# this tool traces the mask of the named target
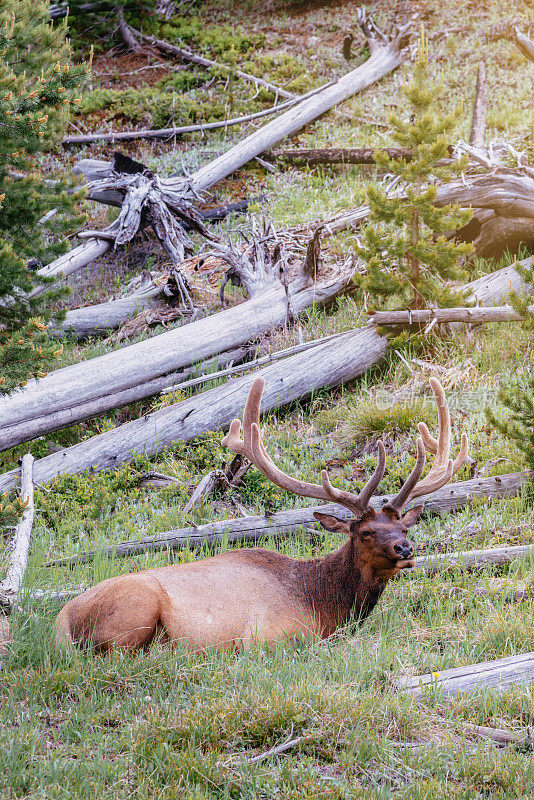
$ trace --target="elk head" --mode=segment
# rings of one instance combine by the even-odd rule
[[[315,511],[314,516],[326,530],[344,533],[353,541],[356,560],[360,567],[367,567],[377,576],[390,577],[400,570],[413,566],[414,547],[406,536],[408,529],[418,521],[424,505],[418,505],[404,512],[405,507],[412,500],[435,491],[445,485],[466,460],[468,452],[468,437],[463,433],[459,453],[454,461],[450,459],[451,433],[450,415],[443,388],[437,379],[431,377],[430,382],[438,408],[438,439],[433,438],[424,422],[418,424],[420,436],[417,440],[417,456],[415,465],[399,492],[379,510],[375,510],[369,503],[383,476],[385,469],[385,450],[382,440],[377,441],[378,461],[376,469],[358,494],[336,488],[331,483],[325,469],[321,473],[321,485],[304,482],[282,472],[269,457],[262,442],[259,425],[260,405],[264,387],[264,379],[258,378],[253,383],[244,409],[241,438],[241,420],[234,419],[228,433],[221,442],[232,451],[247,458],[274,484],[294,494],[336,503],[348,509],[353,516],[348,520]],[[420,480],[425,464],[427,451],[435,455],[434,463],[426,477]]]

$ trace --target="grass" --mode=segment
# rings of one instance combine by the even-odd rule
[[[534,720],[533,684],[521,684],[500,693],[475,693],[444,702],[430,692],[421,701],[397,690],[397,675],[418,674],[534,650],[533,601],[510,603],[499,590],[481,597],[474,589],[531,584],[534,562],[527,559],[472,575],[460,567],[427,578],[415,573],[391,583],[370,619],[354,630],[343,630],[327,640],[269,653],[259,648],[231,655],[155,647],[136,655],[55,652],[50,639],[55,608],[24,602],[12,619],[9,648],[0,677],[0,797],[56,800],[66,798],[193,798],[414,798],[526,798],[534,794],[533,754],[510,748],[498,749],[465,737],[460,721],[524,731]],[[387,437],[388,462],[383,491],[396,490],[414,463],[416,421],[424,418],[433,429],[433,411],[426,398],[383,409],[377,392],[407,392],[433,374],[410,361],[412,356],[447,369],[444,380],[450,398],[455,443],[463,430],[469,433],[473,463],[457,476],[494,475],[524,468],[523,455],[487,423],[485,411],[504,379],[526,374],[532,363],[532,341],[518,324],[506,324],[407,341],[401,350],[412,371],[394,353],[360,380],[267,416],[263,423],[267,447],[283,469],[312,482],[326,464],[337,487],[355,489],[375,467],[374,438]],[[124,559],[104,557],[103,550],[121,541],[234,515],[221,494],[183,515],[189,491],[205,473],[228,458],[217,431],[186,445],[177,442],[150,462],[140,457],[113,473],[61,477],[36,493],[37,516],[25,585],[27,589],[90,585],[111,575],[204,557],[229,548],[224,540],[213,548],[144,554]],[[269,79],[301,92],[353,67],[364,55],[355,44],[356,60],[347,66],[340,54],[344,30],[354,26],[356,5],[273,3],[271,16],[259,14],[255,4],[211,1],[197,7],[203,25],[192,25],[188,44],[228,64],[233,40],[236,63]],[[465,5],[446,0],[439,7],[423,0],[416,5],[428,29],[435,72],[444,82],[444,103],[466,103],[460,134],[466,137],[477,62],[484,55],[488,64],[489,138],[523,136],[532,121],[529,68],[508,42],[483,36],[502,16],[502,5],[495,0],[478,6],[475,19],[467,20]],[[266,193],[269,213],[279,227],[332,214],[360,203],[372,169],[353,167],[282,169],[272,175],[253,165],[214,188],[210,202]],[[421,553],[534,542],[534,504],[530,493],[514,498],[472,501],[468,508],[445,518],[425,516],[412,535]],[[111,124],[111,105],[99,108],[103,92],[128,114],[133,99],[145,115],[151,97],[165,98],[162,114],[182,95],[206,114],[213,99],[226,111],[250,97],[250,86],[234,81],[231,99],[220,75],[211,86],[167,75],[143,84],[149,70],[123,92],[117,82],[84,93],[87,127]],[[386,119],[410,68],[408,64],[359,97],[302,130],[290,143],[295,146],[388,145],[389,132],[355,119]],[[236,130],[174,143],[133,143],[124,150],[163,174],[183,166],[193,171],[244,135]],[[127,250],[119,273],[104,264],[78,282],[76,296],[86,302],[104,299],[149,259],[154,268],[164,260],[152,244]],[[359,297],[343,298],[327,311],[311,309],[300,317],[303,340],[350,329],[366,318]],[[32,442],[31,451],[42,457],[54,444],[69,445],[150,410],[150,400]],[[282,493],[251,469],[236,496],[250,513],[303,506],[310,501]],[[301,558],[326,554],[342,544],[338,536],[325,531],[313,538],[303,530],[279,542],[269,538],[262,545]],[[66,365],[127,345],[97,340],[82,345],[66,342],[61,364]],[[138,488],[139,476],[151,469],[177,477],[178,485],[158,491]],[[352,250],[354,233],[344,233],[330,239],[324,253],[326,267]],[[284,755],[251,764],[251,757],[300,734],[307,740]],[[298,343],[296,328],[276,332],[259,344],[261,353]],[[93,563],[47,568],[46,560],[95,549],[98,555]],[[0,540],[0,575],[8,568],[9,538]],[[2,468],[9,469],[28,445],[2,455]],[[477,261],[472,277],[497,269],[498,263]],[[67,157],[110,157],[105,149],[92,148]],[[516,1],[509,13],[532,13],[526,3]],[[248,110],[272,102],[260,94]],[[441,36],[442,28],[463,27],[469,30]],[[236,222],[230,219],[218,229],[224,237]],[[381,24],[391,3],[375,10]],[[107,222],[95,206],[92,221]],[[531,152],[530,136],[521,145]]]

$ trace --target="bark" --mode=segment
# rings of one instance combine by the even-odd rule
[[[469,145],[476,147],[483,147],[485,134],[486,120],[487,92],[485,69],[484,62],[481,61],[478,68],[471,128],[469,139]]]
[[[502,692],[508,688],[526,681],[531,682],[534,678],[534,653],[530,652],[493,661],[489,661],[471,665],[449,669],[419,676],[402,678],[397,681],[397,685],[403,690],[413,692],[417,697],[421,697],[425,689],[432,692],[437,690],[444,696],[450,696],[468,693],[475,691]]]
[[[23,455],[21,470],[21,498],[26,504],[22,517],[15,530],[9,568],[6,577],[0,584],[0,604],[6,605],[11,604],[15,601],[23,580],[26,569],[28,556],[30,547],[31,535],[34,517],[34,500],[33,471],[34,457],[30,454]]]
[[[307,398],[317,389],[334,387],[352,380],[362,374],[385,354],[388,341],[369,326],[347,333],[346,338],[334,340],[247,375],[121,426],[39,460],[35,466],[36,481],[42,483],[51,480],[61,473],[77,474],[86,470],[114,468],[134,458],[134,452],[143,453],[150,458],[175,441],[190,441],[204,432],[226,429],[232,420],[241,414],[252,382],[258,376],[264,377],[267,383],[263,404],[263,413],[299,399]],[[29,439],[28,428],[31,424],[34,435],[53,424],[57,427],[74,414],[79,415],[79,406],[73,409],[67,406],[65,411],[43,425],[43,418],[13,426],[5,431],[4,442],[18,438]],[[66,384],[67,394],[65,401],[70,404],[83,385],[91,385],[89,366],[92,362],[84,362],[76,391],[71,380]],[[0,492],[14,486],[18,476],[18,469],[0,476]],[[125,349],[115,354],[122,365],[125,360]],[[18,409],[26,414],[29,403],[27,399]],[[221,337],[223,332],[218,322],[215,336]],[[35,414],[39,405],[30,403]],[[100,404],[109,404],[105,398],[100,398]],[[179,330],[193,329],[194,323]],[[192,335],[187,337],[190,343],[196,338]],[[249,338],[246,329],[242,337]]]
[[[434,321],[440,324],[452,322],[460,322],[468,324],[478,324],[490,322],[499,322],[520,321],[524,318],[511,307],[507,305],[485,308],[439,308],[427,310],[409,311],[375,311],[369,321],[375,325],[396,326],[425,326]],[[534,314],[534,306],[530,306],[529,311]]]
[[[313,515],[316,510],[345,519],[351,516],[348,510],[335,504],[322,505],[279,512],[273,514],[248,517],[244,519],[232,519],[174,530],[135,540],[126,541],[107,549],[103,554],[109,557],[128,557],[147,552],[158,552],[170,549],[197,548],[207,544],[212,545],[243,543],[256,543],[270,537],[277,539],[292,535],[303,527],[320,530],[320,526]],[[435,492],[425,498],[425,512],[440,516],[457,510],[467,505],[474,496],[499,497],[517,495],[532,477],[528,472],[518,472],[493,478],[477,479],[454,483]],[[92,561],[97,553],[91,551],[78,554],[72,557],[50,561],[46,566],[62,566]],[[378,511],[390,496],[375,496],[370,504]],[[425,556],[424,564],[429,568],[432,562],[432,556]],[[445,567],[442,560],[439,568]],[[424,563],[420,558],[419,567]]]

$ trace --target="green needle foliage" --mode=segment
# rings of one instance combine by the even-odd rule
[[[71,103],[78,102],[73,96],[87,74],[87,66],[71,67],[65,24],[53,27],[48,20],[48,2],[44,0],[4,0],[0,13],[0,297],[0,394],[10,391],[18,384],[42,372],[57,346],[52,343],[46,346],[42,322],[32,319],[39,313],[45,322],[51,317],[50,304],[58,295],[58,291],[49,291],[31,298],[26,297],[38,282],[43,283],[27,265],[30,257],[45,262],[68,249],[64,236],[67,231],[80,224],[82,218],[75,210],[81,194],[67,195],[65,182],[60,180],[52,185],[43,178],[38,160],[45,149],[58,142],[65,128]],[[33,351],[29,339],[36,343]]]
[[[66,250],[65,233],[81,223],[82,218],[75,210],[82,193],[67,195],[67,184],[60,180],[52,185],[43,178],[38,159],[45,149],[58,142],[65,128],[74,93],[80,86],[88,71],[86,66],[71,67],[65,22],[55,27],[49,23],[49,4],[47,0],[3,0],[0,9],[0,396],[12,392],[33,377],[42,377],[62,350],[46,334],[46,322],[51,316],[50,303],[60,295],[58,291],[48,291],[32,298],[27,296],[39,281],[27,265],[31,257],[46,262]],[[8,503],[0,496],[0,528],[15,522],[23,509],[19,502]]]
[[[492,424],[506,436],[514,442],[525,455],[528,466],[534,470],[534,365],[532,363],[530,373],[526,378],[508,384],[502,387],[498,394],[498,398],[505,408],[505,417],[501,418],[496,416],[490,408],[486,410],[487,417]],[[527,331],[534,331],[534,315],[527,309],[532,302],[532,297],[527,294],[520,296],[513,291],[508,300],[516,311],[524,317],[523,325]],[[534,285],[534,266],[517,264],[516,268],[527,284]]]
[[[466,224],[471,216],[471,212],[452,205],[439,208],[434,204],[437,192],[437,181],[448,180],[465,166],[461,161],[452,165],[439,164],[448,157],[448,145],[461,109],[455,109],[446,115],[437,104],[442,87],[430,80],[427,43],[422,29],[419,45],[419,53],[412,80],[403,90],[410,104],[410,119],[393,114],[389,120],[396,144],[413,152],[413,159],[395,161],[382,152],[376,151],[376,162],[381,169],[398,177],[405,186],[406,199],[390,198],[384,190],[374,185],[368,187],[367,198],[371,211],[371,224],[365,228],[358,253],[366,263],[366,272],[355,276],[356,283],[370,295],[373,306],[380,309],[390,297],[398,308],[419,309],[432,306],[461,305],[461,293],[452,289],[447,281],[465,281],[466,274],[459,264],[471,251],[473,245],[446,240],[446,233]]]

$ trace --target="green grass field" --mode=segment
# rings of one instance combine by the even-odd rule
[[[39,800],[79,799],[336,798],[528,798],[534,795],[534,760],[529,748],[499,747],[466,734],[461,721],[521,732],[534,723],[534,688],[526,683],[497,694],[476,693],[445,701],[431,691],[420,700],[398,689],[396,679],[534,650],[534,601],[507,602],[506,591],[531,582],[534,562],[526,560],[472,574],[459,567],[428,578],[414,573],[391,582],[368,621],[324,640],[269,652],[260,647],[231,655],[158,646],[137,655],[56,652],[50,639],[56,608],[25,601],[13,615],[0,678],[0,798]],[[177,442],[150,462],[140,458],[113,473],[62,477],[36,491],[36,521],[24,588],[53,590],[90,585],[107,577],[159,565],[205,557],[225,548],[149,553],[121,560],[97,556],[94,563],[46,568],[46,561],[179,527],[238,516],[222,494],[183,515],[190,490],[206,472],[230,457],[221,446],[222,431],[187,444]],[[394,352],[361,380],[264,418],[264,439],[283,470],[315,482],[326,462],[336,460],[331,472],[337,486],[354,490],[376,465],[373,443],[379,435],[387,441],[388,465],[382,491],[396,490],[414,463],[417,420],[435,421],[431,402],[380,410],[376,390],[406,390],[434,373],[414,364],[411,371]],[[231,56],[248,70],[302,92],[350,69],[340,54],[344,32],[355,25],[357,4],[271,2],[263,11],[258,3],[212,0],[198,4],[188,22],[171,19],[161,32],[223,61]],[[458,136],[467,137],[478,60],[485,58],[488,76],[488,141],[505,136],[533,158],[532,67],[509,41],[490,39],[491,29],[509,17],[526,29],[534,20],[531,2],[432,3],[426,0],[410,4],[423,20],[429,36],[432,70],[443,82],[444,105],[464,103]],[[447,368],[443,381],[450,396],[455,447],[463,430],[469,434],[473,462],[458,474],[461,481],[474,474],[497,475],[525,468],[523,454],[488,424],[484,409],[504,381],[533,369],[533,338],[517,323],[418,338],[405,344],[401,354]],[[86,90],[78,122],[91,129],[168,124],[171,104],[175,125],[268,106],[272,99],[237,81],[228,87],[219,75],[208,88],[201,72],[159,85],[138,76],[135,86],[94,80]],[[280,168],[273,175],[254,163],[214,188],[210,202],[266,193],[268,213],[280,228],[359,205],[372,168]],[[534,542],[534,503],[531,490],[513,499],[474,502],[453,516],[424,517],[411,536],[421,550],[449,551]],[[293,137],[288,146],[378,146],[391,144],[387,129],[360,120],[384,122],[403,96],[398,92],[410,71],[410,63]],[[168,143],[133,143],[123,149],[164,174],[201,165],[244,135],[235,127],[226,133]],[[344,297],[326,311],[311,308],[300,320],[304,340],[353,328],[365,318],[360,298]],[[136,417],[162,400],[154,399],[45,437],[29,447],[40,458],[54,445],[68,446]],[[235,496],[251,514],[312,504],[278,490],[251,468]],[[88,269],[77,280],[70,306],[106,299],[119,282],[109,260]],[[263,545],[300,558],[326,554],[342,544],[337,535],[324,532],[313,538],[304,529],[296,536]],[[121,254],[121,284],[139,271],[139,265],[165,262],[155,242],[143,242]],[[66,341],[61,366],[129,344],[96,339],[81,345]],[[325,268],[354,248],[354,231],[330,238],[325,250]],[[138,488],[139,477],[149,469],[177,477],[177,485],[155,491]],[[259,347],[278,349],[297,343],[296,330],[278,331]],[[300,735],[306,738],[286,753],[255,762],[253,757]],[[98,146],[67,153],[66,159],[109,157],[115,147]],[[472,279],[510,262],[477,261],[471,267]],[[12,468],[28,445],[0,455],[2,471]],[[10,541],[0,538],[0,577],[7,571]],[[91,225],[116,213],[90,203]],[[95,73],[109,71],[114,60],[103,53],[96,57]],[[396,3],[377,4],[376,21],[385,22]],[[357,40],[351,67],[366,57]],[[219,229],[224,234],[236,227],[237,220],[227,220]]]

